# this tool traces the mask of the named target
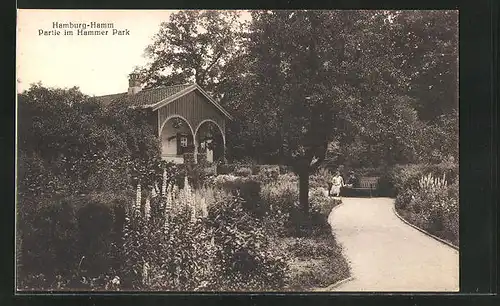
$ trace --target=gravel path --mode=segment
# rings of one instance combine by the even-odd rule
[[[443,291],[458,291],[459,285],[459,256],[457,251],[431,238],[402,222],[393,212],[394,200],[389,198],[343,198],[343,204],[333,210],[329,217],[329,221],[335,233],[337,241],[343,246],[343,251],[351,266],[354,279],[339,286],[333,291],[414,291],[424,291],[428,292]]]

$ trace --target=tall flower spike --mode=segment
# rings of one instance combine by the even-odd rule
[[[166,193],[164,197],[164,203],[166,209],[169,204],[171,193],[172,191],[170,183],[168,185],[167,184]]]
[[[189,181],[187,176],[186,174],[184,181],[184,190],[187,196],[190,196],[191,189],[189,183]]]
[[[201,207],[203,216],[205,219],[208,215],[208,209],[207,204],[205,198],[201,198],[200,203],[201,201]]]
[[[172,208],[174,206],[174,202],[177,198],[178,200],[179,193],[178,195],[179,190],[177,185],[173,185],[172,188],[171,195],[171,199],[170,203]]]
[[[151,193],[151,197],[154,198],[157,196],[156,188],[155,188],[156,186],[153,186]],[[156,183],[154,184],[156,185]]]
[[[167,193],[165,198],[166,204],[165,202],[165,207],[166,211],[170,211],[171,207],[172,207],[173,195],[173,189],[171,184],[170,183],[167,189]]]
[[[158,195],[162,192],[161,191],[158,185],[158,182],[155,182],[154,187],[155,191]]]
[[[142,282],[145,286],[148,282],[148,276],[149,264],[146,262],[143,263],[142,280]]]
[[[136,197],[136,202],[134,208],[134,213],[138,212],[140,210],[141,202],[141,184],[139,183],[137,184]]]
[[[167,184],[167,172],[165,167],[164,166],[163,171],[162,184],[162,188],[161,193],[162,191],[162,196],[165,196],[166,192]]]
[[[163,213],[164,221],[164,231],[167,232],[168,230],[169,222],[169,218],[171,211],[170,207],[171,195],[171,190],[170,185],[167,189],[167,193],[165,197],[162,197],[161,201],[163,202],[162,207],[164,207]]]
[[[145,208],[144,206],[146,220],[149,220],[150,216],[150,197],[149,194],[146,198],[145,203]]]
[[[196,220],[196,205],[193,204],[195,203],[191,203],[191,221],[193,224]]]

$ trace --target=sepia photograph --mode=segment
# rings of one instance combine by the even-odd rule
[[[459,292],[459,63],[458,10],[74,10],[18,9],[16,59],[16,185],[15,280],[17,292],[341,292]]]

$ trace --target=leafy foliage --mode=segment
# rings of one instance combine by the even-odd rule
[[[329,197],[325,194],[326,188],[323,190],[315,188],[310,191],[312,191],[310,196],[312,205],[310,213],[306,213],[302,210],[298,200],[299,195],[297,179],[292,177],[288,180],[288,175],[282,175],[277,181],[268,183],[263,185],[261,191],[261,197],[264,207],[269,207],[268,219],[270,228],[271,226],[274,232],[282,236],[313,236],[330,235],[331,231],[330,226],[327,221],[327,217],[334,206],[338,205],[340,201]]]
[[[132,178],[141,175],[149,175],[148,171],[159,163],[159,145],[147,116],[124,105],[116,105],[108,109],[103,108],[101,104],[83,94],[76,88],[66,90],[45,88],[41,85],[33,85],[30,89],[20,94],[18,98],[20,126],[18,130],[19,166],[19,191],[21,195],[33,196],[48,195],[55,193],[70,192],[87,193],[93,191],[101,191],[122,190],[130,186]]]
[[[455,173],[438,168],[433,171],[427,170],[416,172],[423,169],[412,168],[399,173],[406,173],[396,185],[400,188],[396,201],[396,209],[410,222],[424,229],[457,245],[459,240],[459,195],[458,191],[459,183]]]
[[[457,64],[458,36],[456,11],[251,11],[251,20],[247,25],[239,21],[235,11],[183,11],[171,15],[170,21],[164,23],[154,41],[147,49],[151,62],[143,69],[144,81],[150,86],[196,81],[214,94],[236,119],[228,125],[228,153],[234,159],[252,158],[260,163],[288,164],[304,177],[301,181],[301,203],[307,211],[307,177],[323,159],[333,167],[343,164],[355,168],[360,167],[429,162],[438,163],[451,157],[458,159],[457,118]]]
[[[89,289],[90,281],[94,282],[96,287],[104,288],[103,274],[114,274],[113,270],[118,267],[122,258],[118,256],[118,247],[120,242],[125,213],[124,208],[126,203],[131,198],[127,196],[118,196],[108,193],[101,193],[84,196],[55,198],[48,202],[40,203],[36,208],[21,216],[20,226],[18,234],[22,239],[19,262],[19,289],[65,289],[66,287],[74,289]]]
[[[140,69],[143,80],[147,87],[152,87],[162,85],[174,85],[195,82],[219,98],[223,98],[223,88],[238,67],[235,61],[239,56],[242,39],[242,25],[237,11],[195,10],[186,10],[171,14],[169,20],[162,23],[159,31],[151,44],[146,49],[146,54],[150,61],[146,66]]]
[[[76,289],[143,290],[207,291],[212,290],[278,290],[284,286],[287,265],[282,251],[273,247],[261,220],[249,211],[242,199],[220,190],[209,189],[193,192],[186,176],[182,190],[175,185],[176,178],[175,173],[165,177],[169,187],[162,193],[153,197],[142,189],[137,189],[137,198],[134,205],[130,205],[132,196],[122,198],[109,194],[98,194],[74,198],[66,198],[54,203],[47,203],[22,222],[27,227],[23,229],[20,286],[24,289],[41,289],[72,290]]]

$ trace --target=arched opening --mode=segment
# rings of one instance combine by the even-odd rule
[[[181,116],[175,115],[166,119],[161,130],[161,158],[166,161],[171,161],[175,163],[183,163],[185,154],[190,153],[194,153],[194,140],[192,128],[186,119]]]
[[[196,141],[198,149],[198,162],[203,162],[204,160],[210,163],[224,160],[225,143],[225,139],[222,130],[218,124],[211,120],[203,120],[199,125],[195,133],[196,137]]]

